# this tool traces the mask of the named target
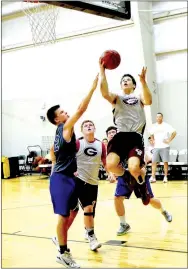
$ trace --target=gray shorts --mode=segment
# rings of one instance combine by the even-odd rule
[[[170,147],[166,147],[168,148],[156,148],[152,150],[153,155],[152,158],[152,163],[161,162],[169,162],[169,155]]]

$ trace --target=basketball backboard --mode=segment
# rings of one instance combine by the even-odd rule
[[[64,8],[72,9],[84,12],[101,16],[111,18],[118,20],[127,20],[131,18],[131,12],[130,1],[80,1],[41,1],[39,2],[44,2],[46,3],[55,5],[60,6]]]

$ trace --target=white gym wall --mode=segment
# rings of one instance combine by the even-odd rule
[[[62,107],[72,114],[90,87],[93,79],[98,71],[98,58],[105,49],[115,49],[120,52],[122,59],[121,65],[115,70],[107,72],[110,90],[116,92],[120,91],[119,84],[120,77],[126,72],[136,76],[139,87],[139,81],[137,75],[141,70],[138,53],[134,28],[134,24],[130,22],[126,25],[109,19],[70,10],[60,9],[57,25],[57,35],[59,39],[56,44],[39,47],[25,46],[32,43],[29,25],[26,17],[22,16],[13,17],[2,21],[2,45],[3,49],[2,58],[2,154],[9,157],[28,153],[27,146],[36,145],[41,145],[42,136],[52,136],[56,129],[47,121],[43,122],[40,118],[49,106],[60,103]],[[154,2],[153,7],[156,63],[157,67],[157,85],[159,96],[159,111],[164,114],[164,120],[177,129],[178,135],[172,146],[178,149],[187,148],[187,35],[187,14],[172,16],[174,12],[180,13],[185,7],[185,2],[174,3],[170,2]],[[75,128],[78,137],[80,133],[80,123],[85,119],[90,119],[94,121],[97,129],[96,136],[101,139],[105,136],[105,131],[108,126],[113,124],[110,104],[102,98],[98,88],[88,109]],[[8,14],[11,2],[4,6],[4,12]],[[171,13],[165,12],[171,10]],[[102,31],[99,29],[107,29]]]

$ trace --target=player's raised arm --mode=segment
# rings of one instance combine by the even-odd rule
[[[102,96],[112,104],[114,104],[116,100],[116,97],[118,97],[114,94],[109,92],[108,85],[106,77],[104,63],[102,62],[102,58],[99,59],[100,75],[101,80],[100,83],[100,89]]]
[[[92,84],[91,88],[89,92],[86,96],[82,101],[79,106],[77,110],[66,122],[63,129],[63,137],[66,141],[70,141],[71,138],[74,125],[76,123],[86,110],[89,104],[93,94],[97,87],[98,81],[98,74]]]
[[[152,103],[152,95],[149,88],[148,87],[147,83],[146,82],[146,76],[147,68],[144,68],[143,66],[141,74],[139,75],[141,84],[142,84],[141,100],[144,106],[145,105],[151,105]]]

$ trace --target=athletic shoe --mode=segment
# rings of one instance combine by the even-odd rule
[[[170,215],[166,210],[162,212],[163,215],[168,222],[171,222],[172,220],[172,215]]]
[[[94,233],[93,235],[89,236],[91,235],[88,235],[89,245],[90,243],[90,248],[93,252],[94,251],[101,247],[102,245],[98,242],[96,237]]]
[[[118,232],[117,230],[117,235],[120,236],[125,234],[131,229],[130,225],[126,223],[127,224],[124,224],[120,223],[120,226]]]
[[[154,177],[153,179],[152,175],[149,180],[150,183],[155,183],[156,182],[156,178]]]
[[[56,261],[57,262],[64,265],[65,267],[70,268],[80,268],[80,266],[74,261],[70,252],[68,251],[66,251],[62,254],[59,253],[57,256]]]
[[[167,177],[165,176],[164,175],[163,182],[163,183],[167,183],[168,181]]]

